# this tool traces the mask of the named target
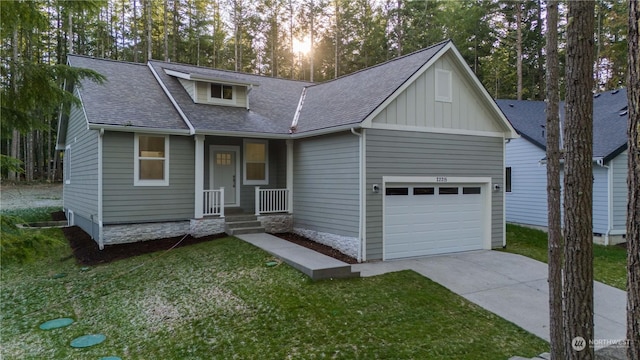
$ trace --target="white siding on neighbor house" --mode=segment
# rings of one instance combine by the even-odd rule
[[[542,226],[547,226],[547,191],[546,166],[539,163],[545,156],[545,151],[523,138],[517,138],[510,141],[506,146],[506,167],[511,167],[511,192],[506,192],[506,222]]]
[[[98,132],[87,128],[87,122],[82,108],[73,105],[69,117],[67,135],[65,143],[70,150],[70,157],[69,162],[62,165],[69,168],[69,183],[65,183],[63,189],[63,208],[73,211],[75,223],[94,238],[98,238],[98,194]]]
[[[622,231],[626,231],[627,208],[628,192],[627,182],[628,168],[628,152],[625,151],[620,154],[610,161],[609,165],[613,172],[613,190],[613,230]]]
[[[609,225],[608,212],[609,207],[608,198],[608,169],[597,165],[596,163],[593,163],[593,210],[593,233],[606,234]]]
[[[456,65],[450,54],[445,54],[420,76],[416,80],[373,119],[373,124],[383,124],[418,127],[449,129],[478,131],[499,132],[504,131],[489,108],[480,92],[462,75],[464,71]],[[436,69],[443,69],[452,71],[452,102],[435,101],[435,75]]]
[[[294,227],[299,228],[350,237],[358,237],[359,229],[359,138],[351,133],[341,133],[337,134],[296,140],[294,144],[294,183],[293,187],[294,203]]]
[[[469,177],[490,177],[493,185],[499,185],[503,190],[503,159],[504,145],[503,138],[461,135],[370,129],[366,129],[366,252],[367,260],[382,259],[382,238],[383,234],[382,221],[382,193],[373,193],[372,188],[374,184],[382,185],[382,176]],[[504,226],[503,215],[503,191],[492,192],[491,235],[492,247],[500,247],[503,243]]]
[[[192,137],[182,136],[171,136],[169,140],[169,186],[134,186],[134,134],[121,132],[105,132],[103,139],[103,224],[131,223],[187,220],[194,217],[194,153],[195,143]]]

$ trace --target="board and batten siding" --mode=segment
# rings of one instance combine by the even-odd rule
[[[293,187],[294,205],[294,228],[298,228],[357,238],[359,234],[359,138],[351,133],[342,133],[338,134],[296,140],[294,144],[294,183]]]
[[[627,206],[628,194],[627,180],[628,172],[628,152],[626,150],[610,161],[610,171],[613,171],[612,177],[613,212],[613,223],[612,229],[618,231],[622,231],[626,232]]]
[[[506,167],[511,167],[511,192],[506,192],[506,221],[510,223],[526,224],[543,227],[547,227],[547,203],[546,188],[547,184],[546,173],[546,165],[539,163],[545,156],[545,151],[524,138],[516,138],[506,144]]]
[[[439,59],[412,83],[373,119],[373,124],[379,124],[433,128],[496,132],[504,131],[496,120],[485,100],[484,96],[462,75],[464,71],[455,62],[450,54],[446,54]],[[435,75],[436,69],[450,70],[452,74],[452,95],[451,102],[435,101]]]
[[[87,129],[87,122],[82,108],[74,105],[70,112],[67,134],[65,144],[69,147],[70,155],[69,163],[62,165],[69,168],[69,184],[64,183],[63,190],[63,207],[74,212],[74,223],[94,238],[98,238],[98,139],[99,135],[98,131]]]
[[[134,186],[134,134],[121,132],[105,132],[103,139],[103,219],[104,225],[115,224],[187,220],[194,217],[194,178],[195,174],[194,165],[194,153],[195,143],[192,137],[182,136],[169,136],[169,186]]]
[[[383,211],[382,206],[383,193],[374,193],[370,190],[374,184],[382,185],[382,176],[469,177],[491,177],[493,185],[498,184],[503,190],[503,159],[504,147],[502,138],[417,132],[366,129],[366,252],[367,260],[382,259],[382,239],[383,235],[382,222]],[[492,247],[502,246],[504,230],[503,213],[503,191],[492,192],[491,237]]]

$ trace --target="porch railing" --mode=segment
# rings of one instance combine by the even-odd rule
[[[276,213],[289,212],[289,189],[260,189],[260,187],[255,187],[255,214],[257,215],[271,213]]]
[[[203,216],[218,215],[224,218],[224,188],[222,187],[217,190],[203,190]]]

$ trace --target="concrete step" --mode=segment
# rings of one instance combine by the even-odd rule
[[[250,227],[260,227],[261,225],[260,221],[254,220],[251,220],[247,221],[236,221],[232,222],[226,221],[225,225],[227,229],[245,228]]]
[[[227,223],[231,222],[252,221],[256,221],[257,219],[256,215],[250,214],[241,214],[231,215],[225,214],[225,222]]]
[[[264,227],[258,226],[260,227],[243,227],[231,229],[228,229],[227,234],[232,236],[245,234],[249,234],[264,233],[265,231]]]

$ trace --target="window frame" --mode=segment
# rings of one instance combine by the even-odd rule
[[[452,103],[452,90],[453,86],[452,79],[452,71],[444,69],[435,69],[435,101],[440,102],[445,102]],[[448,92],[447,96],[441,96],[439,89],[441,84],[445,80],[448,84]]]
[[[511,168],[510,166],[505,168],[505,192],[510,193],[512,192],[512,166]]]
[[[236,104],[236,96],[237,98],[236,90],[236,86],[228,84],[221,83],[215,82],[209,82],[207,88],[207,101],[211,103],[226,104]],[[221,96],[220,98],[212,96],[212,85],[217,85],[221,86]],[[231,99],[224,99],[224,87],[231,87]]]
[[[134,139],[134,186],[169,186],[169,174],[170,144],[168,135],[152,134],[136,133]],[[164,138],[164,158],[157,158],[143,157],[139,156],[140,138],[141,137],[153,137]],[[163,168],[164,179],[160,180],[156,180],[140,179],[140,160],[164,160],[164,170]]]
[[[243,185],[269,185],[269,145],[268,140],[258,139],[243,139],[243,164],[242,168],[243,174]],[[258,180],[247,180],[247,163],[260,163],[258,162],[247,162],[247,144],[263,144],[265,147],[265,158],[264,162],[265,166],[265,170],[264,179]]]

